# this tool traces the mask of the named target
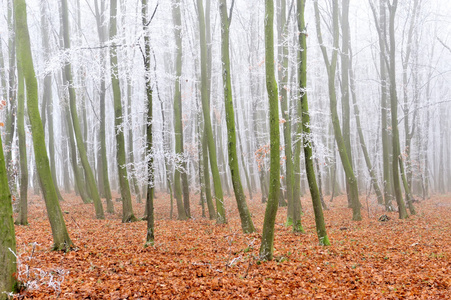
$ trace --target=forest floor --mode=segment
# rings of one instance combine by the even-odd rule
[[[52,238],[43,200],[37,196],[30,197],[29,226],[16,226],[17,250],[20,261],[18,276],[29,288],[16,295],[15,299],[214,299],[222,298],[277,299],[451,299],[451,196],[435,196],[416,205],[418,214],[405,220],[398,220],[396,212],[387,213],[370,198],[368,205],[365,197],[361,197],[363,221],[353,222],[344,196],[336,198],[332,203],[327,200],[330,210],[324,212],[331,246],[323,247],[318,245],[312,207],[309,197],[301,199],[305,214],[302,220],[306,234],[295,235],[284,224],[286,220],[286,207],[278,208],[275,232],[275,260],[268,262],[258,262],[258,256],[265,206],[258,200],[247,200],[258,232],[247,235],[242,234],[238,212],[233,197],[226,197],[228,224],[220,226],[201,216],[198,196],[192,195],[192,219],[188,221],[169,220],[170,203],[168,195],[157,194],[155,210],[156,218],[156,239],[154,247],[144,248],[147,222],[121,223],[121,203],[115,203],[116,214],[106,216],[106,220],[96,220],[93,206],[82,204],[81,199],[72,195],[63,195],[66,201],[61,203],[68,229],[76,248],[68,253],[51,251]],[[134,209],[137,216],[143,216],[144,204],[135,204]],[[382,214],[387,214],[391,219],[384,222],[377,221]]]

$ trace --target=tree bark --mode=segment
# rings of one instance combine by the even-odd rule
[[[232,179],[232,183],[238,208],[241,220],[242,229],[244,233],[251,233],[255,231],[251,216],[247,205],[245,196],[240,177],[237,152],[236,146],[237,142],[235,124],[235,117],[232,94],[231,73],[229,53],[229,18],[227,10],[227,0],[220,0],[219,7],[221,19],[221,33],[222,41],[221,46],[223,73],[222,71],[223,79],[224,95],[227,127],[228,147],[229,163]],[[206,53],[203,53],[204,58],[206,58]],[[204,63],[201,61],[203,70]],[[201,44],[202,42],[202,33],[201,35]]]
[[[207,81],[207,66],[206,62],[207,56],[207,52],[205,28],[204,14],[203,7],[201,0],[197,0],[197,7],[199,18],[201,56],[201,67],[202,85],[201,90],[202,108],[204,119],[204,128],[209,155],[210,167],[212,172],[214,187],[216,207],[216,220],[218,224],[222,224],[227,223],[225,212],[224,203],[223,192],[221,184],[221,180],[218,167],[216,149],[213,134],[210,116],[210,105]]]
[[[361,203],[360,205],[357,181],[350,160],[347,154],[345,141],[342,134],[337,109],[337,99],[335,87],[335,77],[337,62],[339,36],[338,25],[338,5],[337,1],[333,1],[333,49],[330,63],[327,53],[326,47],[324,46],[321,31],[321,22],[317,0],[314,3],[317,34],[318,39],[322,52],[328,74],[329,90],[329,95],[331,114],[335,138],[342,163],[346,175],[346,179],[349,186],[349,196],[351,200],[353,215],[352,219],[358,221],[362,219],[360,211]]]
[[[261,260],[272,260],[274,249],[274,230],[275,222],[278,206],[278,201],[280,185],[280,151],[279,128],[278,90],[275,76],[274,57],[274,36],[273,32],[274,12],[274,4],[273,0],[265,0],[265,54],[266,84],[269,101],[270,144],[270,179],[268,203],[266,208],[262,234],[262,240],[259,254]]]
[[[326,230],[320,196],[320,192],[317,185],[314,169],[313,158],[312,143],[310,139],[310,119],[308,107],[307,91],[306,87],[307,81],[307,51],[306,38],[307,34],[304,17],[305,1],[303,0],[297,0],[298,8],[298,29],[300,33],[299,37],[301,62],[299,65],[299,87],[301,99],[302,116],[303,144],[306,170],[308,182],[314,210],[317,235],[318,234],[319,244],[325,246],[330,245]]]
[[[112,82],[114,103],[115,130],[117,157],[117,164],[120,188],[123,207],[122,218],[123,223],[138,221],[134,215],[133,210],[129,183],[126,166],[125,139],[123,129],[123,112],[121,100],[121,92],[120,88],[118,64],[117,49],[114,45],[110,49],[111,78]],[[110,3],[110,28],[109,32],[110,38],[115,38],[117,33],[117,0],[112,0]]]
[[[64,69],[65,78],[67,82],[69,93],[70,110],[77,147],[80,157],[86,178],[86,183],[88,192],[93,200],[97,219],[104,219],[104,213],[102,203],[98,191],[94,176],[90,165],[89,164],[80,126],[76,105],[76,96],[73,84],[73,80],[71,66],[71,62],[66,62]],[[62,6],[61,11],[62,15],[63,37],[65,50],[70,49],[69,26],[67,0],[62,0]]]
[[[32,135],[37,171],[39,175],[40,184],[44,197],[53,237],[53,250],[68,250],[74,246],[69,236],[61,210],[52,177],[48,158],[44,140],[44,133],[42,123],[39,112],[38,99],[38,89],[36,77],[34,69],[28,30],[26,8],[25,0],[16,0],[14,3],[14,10],[16,18],[16,37],[18,41],[17,47],[19,64],[21,65],[26,83],[27,103],[28,112],[31,125]]]

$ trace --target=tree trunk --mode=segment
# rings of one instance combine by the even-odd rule
[[[308,111],[307,88],[306,90],[307,78],[307,51],[306,38],[307,34],[305,25],[304,16],[305,0],[297,0],[298,10],[298,29],[300,33],[299,38],[301,53],[301,64],[299,64],[299,87],[301,99],[302,111],[302,129],[304,134],[303,143],[305,161],[307,177],[315,215],[316,229],[320,245],[330,245],[326,230],[319,190],[317,185],[314,171],[313,158],[312,143],[309,138],[304,138],[310,136],[310,117]]]
[[[390,19],[389,25],[390,47],[389,71],[390,83],[391,114],[392,126],[392,137],[393,155],[392,159],[393,179],[394,189],[398,208],[399,218],[404,219],[408,217],[405,205],[403,200],[400,182],[399,166],[402,162],[400,156],[399,134],[398,129],[398,124],[397,109],[398,104],[396,86],[395,45],[395,16],[398,0],[393,0],[393,4],[388,3],[389,7]]]
[[[244,233],[251,233],[255,231],[255,228],[253,224],[247,204],[240,177],[236,144],[235,115],[234,111],[232,94],[231,73],[229,53],[229,18],[227,10],[227,0],[220,0],[219,8],[221,19],[221,35],[222,39],[221,48],[223,72],[222,71],[223,79],[224,94],[226,117],[227,127],[228,147],[229,163],[232,179],[232,183],[241,220],[242,229]],[[206,46],[202,56],[206,59]],[[201,43],[205,42],[205,38],[201,35]],[[206,72],[204,65],[204,61],[202,62],[202,69]],[[197,2],[201,4],[201,0]]]
[[[200,44],[201,52],[201,67],[202,85],[201,89],[202,107],[204,119],[204,128],[209,155],[210,167],[212,172],[214,187],[216,206],[217,213],[216,218],[218,224],[222,224],[227,223],[224,206],[223,189],[222,191],[221,180],[218,167],[216,149],[213,134],[210,116],[210,105],[207,81],[207,67],[206,63],[207,55],[207,50],[205,28],[205,23],[203,10],[203,6],[201,0],[197,0],[197,8],[199,16],[199,23],[201,46]]]
[[[13,220],[13,213],[10,190],[8,184],[7,172],[5,162],[1,137],[0,134],[0,225],[0,287],[0,299],[9,299],[4,293],[16,292],[17,281],[16,276],[17,269],[16,260],[16,245],[15,230]],[[15,1],[19,3],[23,1]],[[25,3],[23,3],[23,7],[25,7]]]
[[[52,177],[54,181],[57,194],[60,201],[64,200],[60,192],[57,181],[55,161],[55,153],[54,130],[53,111],[54,109],[52,91],[52,75],[49,73],[47,73],[44,78],[44,82],[43,101],[46,104],[42,111],[42,115],[47,115],[48,121],[48,137],[49,143],[48,147],[49,151],[49,155]],[[41,1],[40,5],[41,7],[41,21],[42,43],[44,50],[44,58],[47,62],[50,58],[50,54],[51,52],[49,44],[49,40],[47,14],[46,3],[42,0]]]
[[[275,220],[278,207],[278,202],[280,183],[280,151],[279,128],[278,90],[275,76],[274,57],[274,39],[273,34],[274,4],[273,0],[265,0],[265,56],[266,78],[266,84],[269,101],[270,142],[270,181],[268,202],[266,208],[262,234],[262,240],[259,254],[261,260],[272,260],[274,249],[274,232]]]
[[[346,176],[346,181],[349,186],[349,196],[351,200],[353,212],[353,220],[358,221],[362,219],[360,211],[361,203],[360,205],[357,181],[350,160],[347,154],[345,141],[343,137],[338,116],[337,107],[337,99],[335,87],[335,78],[339,37],[338,24],[338,3],[333,0],[333,46],[332,57],[330,63],[328,57],[326,47],[324,46],[321,31],[321,22],[318,4],[315,0],[314,4],[317,33],[318,39],[322,52],[328,74],[330,107],[331,111],[332,122],[334,130],[334,134],[337,145],[342,163]]]
[[[103,174],[100,177],[102,181],[99,185],[103,186],[104,197],[106,198],[107,208],[107,213],[114,214],[114,206],[112,199],[108,170],[108,163],[106,149],[105,125],[106,121],[105,114],[105,106],[106,88],[105,79],[106,59],[105,51],[101,49],[100,56],[100,64],[101,68],[100,75],[100,90],[99,94],[100,106],[100,126],[99,130],[100,148],[100,156],[98,159],[100,163],[99,174]],[[97,0],[95,2],[96,21],[98,34],[100,43],[104,45],[107,40],[107,32],[105,24],[105,2],[101,1],[100,11]]]
[[[179,160],[184,160],[183,139],[182,114],[181,91],[181,84],[180,79],[182,72],[182,44],[181,17],[180,0],[173,0],[172,9],[174,28],[174,32],[176,44],[176,76],[175,83],[174,106],[174,120],[175,142],[176,164],[174,175],[174,190],[177,203],[178,217],[179,220],[185,220],[189,218],[185,209],[182,197],[181,178],[181,173],[180,168],[186,165]],[[186,170],[182,170],[183,173]]]
[[[104,213],[102,204],[91,167],[89,164],[80,126],[76,105],[76,95],[74,90],[71,66],[71,62],[66,62],[64,69],[65,78],[67,82],[66,83],[69,89],[69,95],[70,109],[77,147],[80,157],[86,178],[86,183],[88,191],[94,203],[97,219],[104,219]],[[65,50],[70,49],[69,26],[67,0],[62,0],[61,5],[62,20],[63,32],[64,46]]]
[[[44,140],[44,133],[42,123],[39,112],[38,99],[38,88],[33,63],[28,30],[26,8],[25,0],[16,0],[14,3],[14,10],[16,18],[16,35],[18,42],[17,48],[18,54],[18,60],[22,68],[26,84],[28,114],[30,119],[35,156],[36,162],[36,166],[39,176],[41,188],[44,195],[48,216],[51,226],[53,237],[53,250],[68,250],[74,246],[68,234],[57,196],[52,177],[48,158]]]
[[[147,218],[147,226],[146,245],[154,245],[154,205],[153,201],[154,189],[154,171],[152,151],[153,146],[152,133],[152,123],[153,119],[152,110],[152,93],[153,93],[151,81],[151,68],[150,59],[151,55],[150,42],[150,34],[148,26],[150,22],[148,20],[148,7],[147,0],[142,0],[142,22],[144,34],[144,39],[145,49],[143,56],[145,71],[146,93],[147,112],[146,127],[147,140],[146,147],[146,156],[148,157],[147,168],[147,194],[146,198]]]
[[[121,100],[121,92],[120,88],[118,64],[117,53],[117,48],[113,45],[110,49],[111,78],[112,82],[114,103],[115,130],[117,157],[117,164],[119,179],[120,189],[123,207],[122,218],[122,223],[138,221],[134,215],[133,210],[129,183],[126,166],[125,142],[124,133],[122,129],[123,123],[123,112]],[[112,0],[110,3],[110,39],[115,38],[117,33],[117,0]]]

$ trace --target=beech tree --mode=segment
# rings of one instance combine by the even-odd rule
[[[223,71],[222,73],[223,77],[224,97],[226,114],[228,145],[229,165],[232,178],[232,183],[241,220],[242,229],[244,233],[253,233],[255,230],[246,201],[246,200],[240,177],[237,152],[236,146],[237,142],[236,138],[235,121],[235,117],[232,94],[231,73],[229,53],[229,26],[230,18],[227,11],[227,0],[220,0],[219,7],[221,19],[221,34],[222,42],[221,47]]]
[[[277,213],[280,183],[280,152],[279,129],[279,119],[278,96],[277,85],[275,76],[274,59],[274,37],[273,33],[274,5],[273,0],[265,0],[265,57],[266,79],[266,84],[268,96],[269,106],[270,140],[270,166],[269,195],[265,215],[262,234],[262,240],[260,250],[260,259],[265,260],[272,260],[273,256],[273,251],[275,218]]]
[[[351,206],[352,204],[353,214],[352,219],[358,221],[362,219],[360,211],[361,205],[359,199],[358,184],[352,167],[350,158],[348,156],[345,142],[340,125],[337,108],[337,98],[335,86],[335,79],[337,64],[339,38],[338,17],[338,5],[337,1],[332,1],[332,12],[333,18],[332,22],[333,40],[333,48],[330,60],[327,51],[325,44],[324,46],[321,30],[321,22],[318,1],[314,1],[315,16],[317,32],[317,37],[320,45],[323,58],[325,63],[328,76],[328,87],[332,122],[334,130],[334,134],[341,160],[346,176],[346,180],[349,187],[349,195]]]
[[[308,182],[314,210],[315,217],[316,229],[320,245],[326,246],[330,244],[326,231],[319,190],[316,181],[313,162],[313,158],[312,143],[310,137],[310,119],[308,106],[307,89],[307,48],[306,37],[307,35],[304,16],[305,4],[305,0],[297,0],[298,11],[297,15],[299,35],[300,52],[299,56],[301,61],[298,65],[299,83],[300,96],[301,100],[302,114],[301,118],[303,135],[303,144],[306,170]],[[296,218],[298,214],[298,205],[295,203],[294,224],[294,228],[298,227]]]
[[[123,209],[122,214],[122,223],[138,221],[134,215],[133,211],[131,195],[126,166],[125,140],[123,128],[123,112],[121,100],[121,93],[119,77],[117,50],[113,43],[113,45],[110,49],[110,55],[111,77],[113,91],[115,124],[115,131],[117,158],[116,156],[119,179]],[[112,0],[110,3],[110,25],[109,34],[111,39],[116,37],[117,31],[117,0]]]
[[[25,0],[16,0],[14,3],[14,13],[16,17],[16,27],[17,51],[18,61],[23,72],[26,86],[27,106],[31,127],[36,167],[38,173],[40,185],[42,190],[52,231],[53,239],[53,250],[68,250],[74,246],[69,236],[61,210],[52,177],[44,138],[44,133],[38,105],[38,89],[36,77],[34,69],[29,37],[27,20],[27,16]]]
[[[11,199],[11,195],[8,183],[7,173],[2,141],[0,134],[0,225],[0,294],[0,299],[8,299],[7,293],[14,292],[17,284],[16,271],[17,268],[16,263],[16,244],[15,231],[13,221],[13,213]]]

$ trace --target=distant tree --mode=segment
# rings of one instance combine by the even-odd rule
[[[176,59],[175,66],[176,70],[174,100],[174,121],[175,143],[175,152],[178,159],[183,160],[183,135],[182,114],[181,91],[181,83],[180,78],[182,74],[182,30],[180,0],[173,0],[172,7],[172,11],[174,26],[174,33],[176,44]],[[177,204],[178,216],[178,220],[185,220],[189,218],[182,198],[181,175],[184,171],[180,171],[180,168],[186,167],[185,163],[177,161],[177,162],[174,174],[174,191]],[[189,201],[189,198],[184,202]],[[189,194],[184,196],[189,196]]]
[[[202,77],[202,92],[201,96],[202,100],[202,108],[204,120],[204,129],[206,137],[206,142],[208,146],[209,159],[213,180],[216,208],[216,219],[218,224],[227,223],[224,206],[224,202],[223,191],[221,183],[221,179],[218,167],[216,147],[214,139],[210,115],[210,107],[207,80],[207,67],[206,63],[207,55],[207,51],[205,27],[203,8],[202,0],[197,0],[197,8],[199,15],[201,35],[201,67],[203,71],[201,75]]]
[[[71,63],[67,61],[64,67],[65,80],[69,90],[69,101],[70,111],[72,119],[72,123],[76,141],[78,153],[79,153],[83,168],[86,178],[86,182],[88,193],[93,200],[97,219],[104,219],[104,213],[102,204],[91,166],[90,166],[87,155],[84,141],[82,135],[76,104],[76,95],[73,84],[73,79]],[[63,36],[65,49],[70,49],[69,23],[68,14],[67,0],[61,0],[62,7],[61,10],[62,16]]]
[[[68,250],[74,246],[68,234],[51,174],[49,162],[45,145],[43,127],[39,112],[38,101],[38,89],[36,77],[34,69],[28,30],[27,17],[25,0],[16,0],[14,3],[14,10],[16,18],[16,32],[18,56],[18,61],[23,71],[26,86],[27,104],[29,118],[31,125],[33,144],[37,171],[39,175],[40,185],[42,190],[53,235],[53,250]]]
[[[320,45],[327,71],[328,77],[329,96],[332,121],[334,130],[334,134],[340,156],[345,173],[347,182],[349,185],[349,193],[350,203],[352,204],[353,214],[352,220],[361,220],[361,216],[360,209],[361,205],[359,200],[359,196],[357,182],[350,160],[347,154],[345,141],[343,137],[337,110],[337,98],[335,84],[335,80],[339,42],[338,13],[338,1],[332,1],[332,6],[333,22],[332,26],[333,36],[333,46],[332,55],[330,61],[327,52],[326,46],[324,45],[321,30],[321,22],[319,9],[317,0],[314,1],[315,16],[317,31],[317,37]]]
[[[275,220],[278,208],[278,201],[280,185],[280,145],[278,95],[277,85],[275,76],[274,55],[274,36],[273,32],[274,14],[274,4],[273,0],[265,0],[265,54],[266,76],[266,84],[269,101],[270,144],[270,172],[269,195],[265,214],[260,251],[260,259],[265,260],[272,260],[274,250],[273,246],[274,242],[274,232]]]
[[[108,169],[108,163],[106,151],[106,137],[105,132],[106,128],[105,111],[106,85],[105,81],[106,57],[105,51],[101,48],[100,53],[100,89],[99,93],[100,103],[100,126],[99,130],[100,148],[100,156],[98,159],[99,188],[106,199],[107,205],[107,213],[114,213],[114,206],[112,200]],[[106,12],[105,7],[105,1],[100,1],[100,8],[97,0],[94,3],[98,37],[101,44],[104,45],[107,41],[108,32],[105,24],[106,20],[105,15]]]

